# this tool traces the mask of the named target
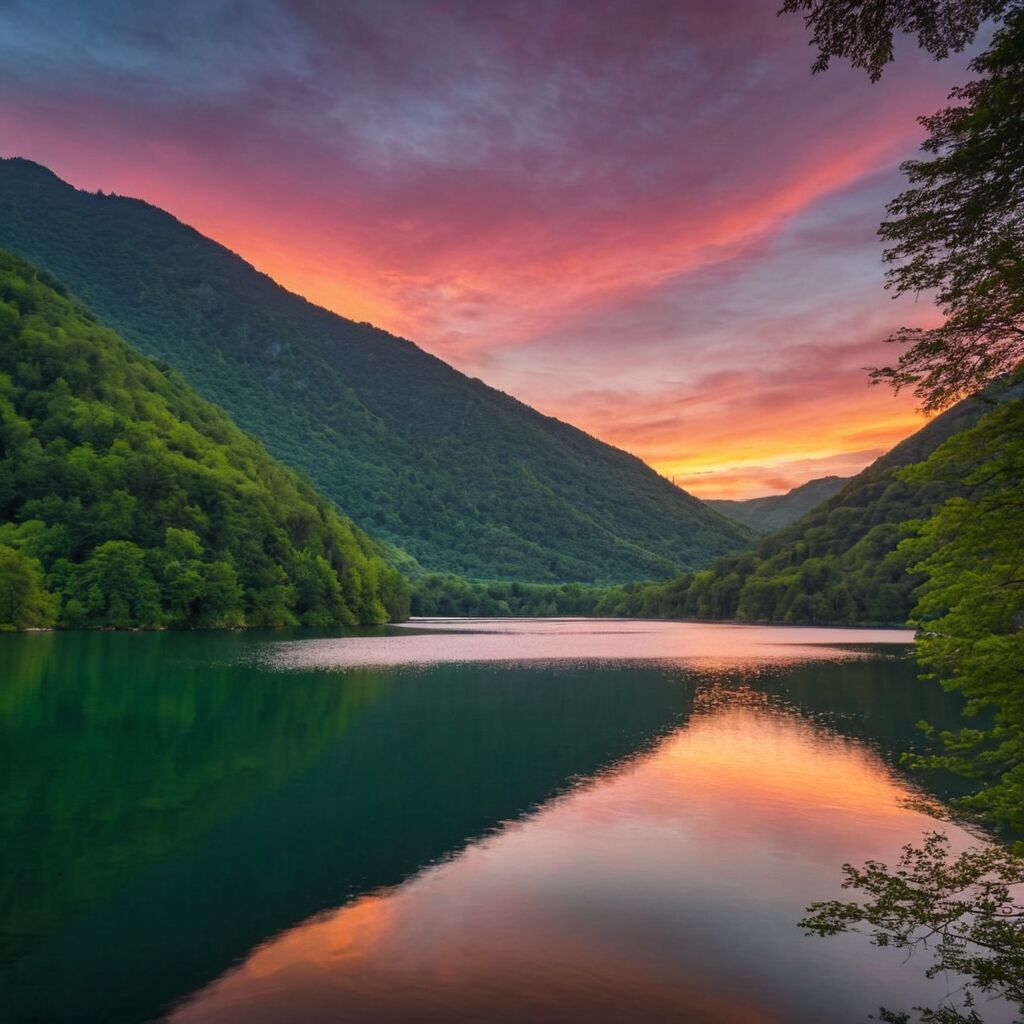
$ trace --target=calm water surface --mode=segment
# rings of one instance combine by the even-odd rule
[[[954,725],[957,701],[916,680],[905,633],[576,620],[430,621],[343,637],[305,633],[63,634],[0,637],[0,1017],[19,1022],[376,1022],[543,1021],[856,1022],[879,1008],[939,1001],[957,979],[924,979],[924,963],[875,949],[860,937],[808,939],[794,926],[807,902],[835,895],[843,861],[893,857],[935,823],[918,808],[923,795],[894,768],[899,752],[919,744],[917,720]],[[985,1020],[1010,1019],[988,1006]]]

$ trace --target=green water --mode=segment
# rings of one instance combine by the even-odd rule
[[[505,995],[489,1019],[598,1019],[580,984],[534,977],[517,957],[532,942],[527,924],[514,949],[487,950],[502,912],[487,905],[506,884],[459,881],[471,850],[498,847],[518,820],[537,849],[599,851],[568,885],[554,885],[545,897],[547,910],[585,885],[589,906],[606,898],[598,832],[579,822],[566,832],[545,832],[543,808],[586,798],[647,765],[652,772],[696,723],[726,729],[708,750],[730,751],[738,727],[773,739],[820,805],[814,757],[852,757],[871,784],[904,785],[891,767],[899,751],[918,743],[917,720],[953,724],[957,708],[953,700],[918,683],[905,657],[829,660],[706,672],[674,661],[592,662],[579,655],[562,663],[397,665],[378,668],[281,668],[266,653],[309,634],[51,634],[0,637],[0,995],[0,1011],[13,1021],[142,1022],[203,1004],[203,989],[276,935],[372,894],[402,893],[425,867],[442,863],[447,892],[473,891],[475,911],[492,924],[460,934],[513,989],[525,980],[540,994],[526,1009]],[[292,1020],[479,1019],[458,1002],[476,982],[443,995],[426,965],[408,968],[409,1002],[368,997],[364,1006],[344,990],[292,1015]],[[751,990],[755,1006],[768,999],[778,1019],[799,1019],[877,967],[868,948],[844,948],[841,983],[826,977],[817,996]],[[736,789],[752,787],[710,766],[722,783],[701,805],[702,825],[676,826],[673,842],[727,844],[737,816]],[[615,805],[636,820],[630,840],[639,852],[666,841],[655,818],[692,811],[685,785],[677,791],[645,783],[658,808],[633,794]],[[670,903],[698,877],[714,889],[716,869],[660,847],[668,859],[657,897]],[[789,971],[803,971],[818,953],[780,918],[752,926],[793,950]],[[249,993],[244,1009],[219,1009],[210,1019],[285,1020],[290,1014]],[[776,818],[804,814],[799,778],[785,795],[758,796]],[[427,947],[441,916],[418,908],[416,945]],[[822,879],[835,873],[845,855],[831,848],[814,863]],[[745,964],[723,951],[719,961],[724,977]],[[616,892],[615,901],[652,897],[639,878],[636,893]],[[568,962],[579,953],[570,934],[558,940]],[[819,893],[792,892],[785,914]],[[728,921],[740,911],[723,895],[719,912]],[[538,874],[518,882],[528,901]],[[895,840],[912,828],[901,817]]]

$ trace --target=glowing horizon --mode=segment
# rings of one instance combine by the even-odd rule
[[[228,247],[283,285],[336,312],[409,338],[455,367],[634,454],[700,497],[744,497],[784,491],[816,476],[855,473],[923,423],[912,398],[869,387],[864,369],[892,358],[882,340],[900,325],[934,322],[933,308],[887,297],[875,228],[901,184],[898,162],[913,156],[922,136],[914,118],[937,108],[963,72],[963,61],[938,65],[909,53],[878,86],[843,67],[812,79],[803,26],[752,0],[687,10],[676,4],[609,5],[596,20],[572,5],[528,3],[516,10],[422,6],[385,9],[357,4],[323,15],[284,1],[258,5],[241,25],[226,5],[181,5],[173,12],[136,11],[120,22],[57,1],[0,14],[0,153],[37,160],[77,187],[145,198]]]

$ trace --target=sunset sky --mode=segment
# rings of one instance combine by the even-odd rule
[[[894,302],[884,290],[876,225],[903,182],[897,164],[915,153],[923,133],[914,118],[939,107],[951,86],[965,77],[965,56],[936,65],[910,48],[876,86],[842,65],[814,78],[802,20],[775,17],[778,0],[579,2],[244,3],[211,1],[152,4],[27,0],[0,5],[0,155],[36,159],[79,187],[140,196],[222,242],[288,287],[340,313],[404,335],[474,376],[635,453],[702,497],[746,496],[781,491],[816,475],[854,472],[921,423],[913,401],[867,385],[863,368],[892,358],[882,340],[894,327],[935,322],[928,300]]]

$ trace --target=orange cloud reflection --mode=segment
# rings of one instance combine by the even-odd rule
[[[871,969],[842,946],[808,942],[793,925],[805,902],[836,893],[839,863],[874,856],[886,858],[932,823],[905,803],[909,791],[870,750],[777,710],[754,691],[713,688],[705,691],[693,719],[654,751],[589,782],[401,886],[302,924],[269,942],[171,1016],[175,1024],[356,1021],[693,1020],[718,1024],[814,1019],[816,999],[827,1007],[841,998],[869,1013],[887,991],[904,996],[926,983],[899,961],[870,949]]]

